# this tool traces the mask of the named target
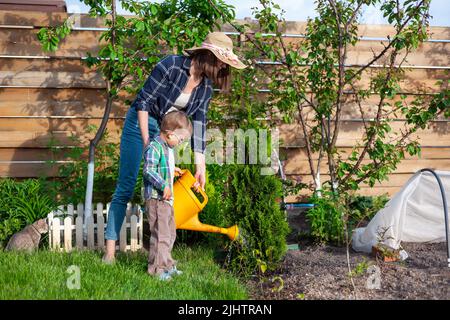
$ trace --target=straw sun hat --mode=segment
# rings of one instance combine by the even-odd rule
[[[245,64],[240,61],[238,57],[233,51],[233,42],[227,35],[222,32],[210,32],[206,37],[201,46],[188,49],[184,50],[185,54],[189,55],[196,50],[202,49],[206,49],[212,52],[218,59],[232,67],[239,69],[243,69],[247,67]]]

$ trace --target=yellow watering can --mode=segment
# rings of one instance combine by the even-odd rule
[[[239,236],[239,231],[237,225],[227,228],[223,228],[206,224],[202,224],[199,220],[198,215],[206,205],[208,201],[208,197],[204,191],[198,187],[198,191],[204,199],[201,203],[192,189],[196,181],[195,177],[187,170],[182,170],[182,174],[174,184],[173,188],[174,196],[174,211],[176,226],[177,229],[191,230],[198,231],[226,234],[231,240],[235,240]]]

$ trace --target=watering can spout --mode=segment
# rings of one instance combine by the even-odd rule
[[[239,230],[236,224],[228,228],[224,228],[201,223],[199,220],[198,215],[205,206],[208,200],[208,197],[202,189],[197,190],[203,200],[199,200],[193,189],[196,180],[188,170],[183,170],[180,178],[175,182],[173,187],[174,191],[174,211],[176,228],[179,229],[217,233],[226,234],[232,241],[237,239],[239,235]]]
[[[197,231],[214,233],[218,233],[222,234],[227,235],[230,240],[233,241],[237,239],[239,235],[239,230],[237,225],[232,226],[228,228],[224,228],[206,224],[201,223],[198,219],[198,216],[193,217],[193,218],[177,228],[180,229],[190,230]]]

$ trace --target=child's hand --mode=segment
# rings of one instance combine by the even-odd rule
[[[163,195],[163,199],[166,200],[170,200],[170,199],[172,195],[172,193],[169,186],[167,186],[164,188]]]
[[[183,172],[180,168],[176,167],[175,166],[174,175],[176,177],[178,177],[182,175],[183,173]]]

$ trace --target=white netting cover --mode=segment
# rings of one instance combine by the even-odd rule
[[[401,242],[446,242],[443,204],[441,194],[437,180],[430,172],[417,172],[408,181],[398,193],[386,204],[384,208],[377,213],[365,228],[358,228],[353,231],[352,244],[353,249],[359,252],[365,252],[370,253],[372,246],[379,242],[380,234],[385,231],[383,243],[395,249],[399,248]],[[435,171],[440,178],[444,187],[448,206],[450,201],[450,172],[446,171]]]

